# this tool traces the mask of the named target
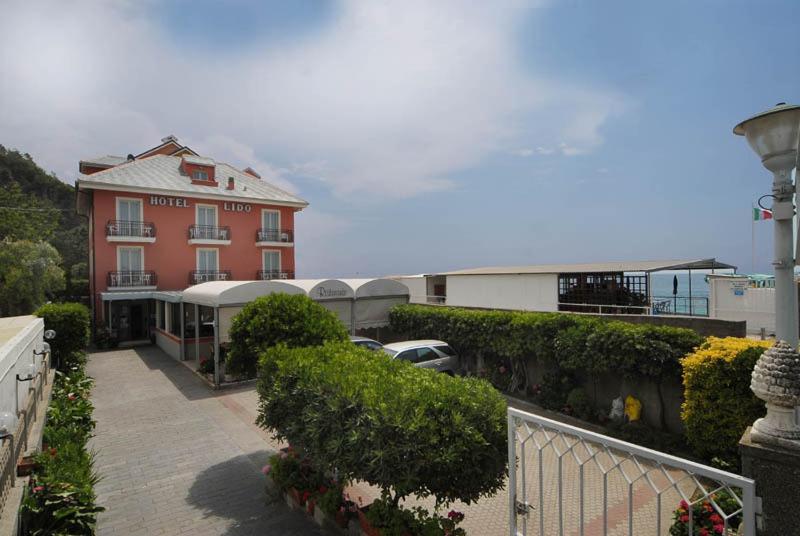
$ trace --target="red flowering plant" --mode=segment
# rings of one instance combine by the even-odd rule
[[[735,534],[741,519],[741,513],[729,517],[727,522],[728,532],[726,533],[725,521],[719,510],[729,515],[741,508],[736,499],[728,491],[719,491],[702,500],[694,499],[691,507],[685,500],[681,500],[673,516],[673,524],[670,529],[670,536],[713,536],[731,534]],[[690,519],[691,521],[691,533],[690,530]]]
[[[197,370],[202,374],[214,374],[214,361],[211,359],[205,358],[200,360],[199,365]]]
[[[512,369],[511,365],[501,361],[489,369],[489,380],[499,391],[508,391],[512,380]]]

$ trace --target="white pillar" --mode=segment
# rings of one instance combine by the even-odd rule
[[[214,306],[213,332],[214,330],[214,379],[215,387],[219,387],[221,382],[219,365],[220,355],[219,319],[219,308]]]
[[[793,227],[794,205],[793,201],[794,193],[794,188],[791,182],[791,169],[774,171],[773,194],[776,200],[773,204],[774,232],[774,259],[773,264],[775,277],[776,339],[785,341],[796,349],[798,344],[798,310],[797,291],[794,281],[794,231]]]
[[[193,312],[194,314],[194,323],[195,327],[194,331],[195,359],[196,362],[199,366],[200,358],[200,346],[199,342],[200,336],[199,308],[199,304],[194,304]]]
[[[182,301],[179,306],[180,314],[180,360],[183,361],[186,359],[185,344],[185,325],[184,305]]]

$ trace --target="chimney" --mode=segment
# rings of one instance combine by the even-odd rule
[[[235,186],[234,179],[234,177],[230,176],[232,177],[228,177],[227,191],[228,190],[233,190]]]
[[[261,176],[254,170],[250,167],[246,167],[243,171],[247,174],[258,179],[261,179]]]
[[[127,157],[127,162],[135,161],[134,160],[135,158],[133,154],[128,154]]]

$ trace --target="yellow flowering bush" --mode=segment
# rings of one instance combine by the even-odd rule
[[[687,441],[697,456],[724,466],[739,467],[738,442],[746,428],[756,419],[766,414],[764,404],[749,390],[751,374],[757,359],[772,342],[733,337],[723,338],[709,337],[704,343],[682,360],[684,392],[685,401],[682,406],[682,419],[685,426]]]

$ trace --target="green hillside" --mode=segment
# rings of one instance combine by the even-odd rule
[[[29,154],[7,149],[0,144],[0,239],[46,241],[53,245],[62,257],[62,265],[67,278],[67,295],[84,296],[88,293],[86,288],[88,249],[88,233],[86,220],[75,212],[75,188],[61,181],[53,173],[48,173],[36,164]]]

